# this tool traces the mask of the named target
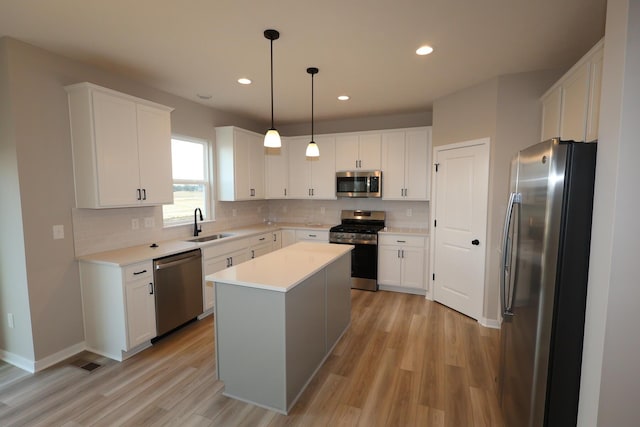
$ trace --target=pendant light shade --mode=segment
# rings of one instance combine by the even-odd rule
[[[319,148],[314,139],[314,75],[318,73],[318,68],[312,67],[307,68],[307,73],[311,74],[311,88],[312,86],[311,97],[311,140],[308,145],[306,149],[306,157],[320,157]]]
[[[271,128],[267,130],[264,140],[264,147],[275,148],[281,147],[281,139],[279,134],[274,125],[274,107],[273,84],[273,41],[278,39],[280,35],[278,31],[273,29],[268,29],[264,31],[264,37],[270,40],[271,76]]]

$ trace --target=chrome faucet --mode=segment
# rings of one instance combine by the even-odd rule
[[[196,208],[194,211],[194,233],[193,235],[197,237],[198,235],[202,230],[198,226],[198,214],[199,212],[200,221],[203,221],[203,217],[202,212],[200,208]]]

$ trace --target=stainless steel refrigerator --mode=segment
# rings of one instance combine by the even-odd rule
[[[504,225],[501,276],[501,305],[502,313],[499,395],[505,426],[576,426],[583,341],[596,154],[596,144],[568,142],[553,139],[530,147],[518,153],[512,163],[511,191]]]

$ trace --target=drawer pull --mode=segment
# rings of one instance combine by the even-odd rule
[[[146,268],[145,270],[144,270],[137,272],[133,272],[133,275],[138,275],[143,274],[147,272]]]
[[[397,240],[397,243],[406,243],[406,240]]]

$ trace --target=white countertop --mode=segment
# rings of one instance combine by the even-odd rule
[[[273,223],[272,223],[270,224],[259,224],[227,230],[219,230],[207,233],[203,233],[200,238],[209,234],[230,233],[234,236],[222,239],[196,243],[185,241],[193,237],[186,237],[181,240],[170,240],[157,242],[158,247],[152,248],[151,243],[80,256],[79,261],[108,264],[122,267],[127,265],[150,260],[194,249],[212,246],[266,232],[291,228],[295,229],[318,230],[328,231],[334,224]],[[380,233],[400,234],[429,236],[428,230],[423,228],[408,228],[389,227]]]
[[[300,242],[240,264],[206,276],[207,281],[219,282],[260,289],[282,292],[286,292],[335,260],[353,249],[352,245],[309,242]]]
[[[82,256],[77,259],[80,261],[115,265],[118,266],[125,266],[139,262],[146,261],[198,248],[199,246],[195,243],[176,240],[157,242],[157,247],[152,247],[151,244],[141,245],[119,249]]]
[[[187,240],[194,237],[186,237],[180,240],[170,240],[157,242],[158,247],[152,248],[152,242],[147,244],[84,255],[77,258],[80,261],[114,265],[120,267],[144,261],[152,260],[158,258],[190,250],[228,242],[239,239],[266,232],[290,228],[316,230],[327,230],[333,225],[325,224],[276,223],[269,224],[259,224],[227,230],[220,230],[201,234],[200,238],[211,234],[228,233],[233,234],[233,236],[221,239],[204,242],[188,242]]]
[[[398,234],[407,235],[426,236],[429,236],[429,230],[425,228],[420,228],[398,227],[385,227],[386,228],[382,230],[378,233]]]

